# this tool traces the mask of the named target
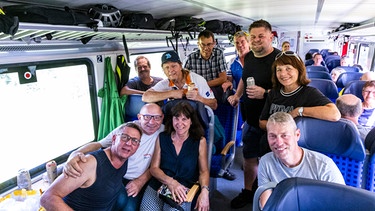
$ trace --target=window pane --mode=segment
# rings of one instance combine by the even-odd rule
[[[95,139],[95,135],[92,106],[90,95],[90,91],[88,73],[88,66],[84,64],[73,64],[66,66],[61,63],[60,67],[38,67],[36,71],[28,71],[28,67],[18,67],[8,68],[8,71],[0,74],[0,99],[2,99],[0,105],[0,127],[2,132],[0,134],[0,142],[3,147],[0,156],[0,167],[1,171],[0,178],[1,183],[14,177],[20,168],[25,168],[30,169],[47,162],[80,146]],[[28,83],[24,77],[28,77],[27,73],[36,75],[35,82]]]

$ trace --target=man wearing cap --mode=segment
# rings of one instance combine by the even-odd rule
[[[190,100],[198,101],[210,107],[214,110],[217,108],[217,102],[215,98],[213,93],[208,85],[206,80],[201,76],[186,69],[182,69],[182,63],[178,55],[175,51],[168,51],[162,55],[162,67],[164,72],[168,78],[161,81],[156,84],[156,85],[145,92],[142,98],[142,101],[147,102],[155,102],[162,101],[166,99],[181,99],[185,97]],[[194,89],[188,89],[189,85],[192,86],[194,84]]]

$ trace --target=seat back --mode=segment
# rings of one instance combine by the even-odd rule
[[[363,87],[366,82],[366,81],[355,80],[348,83],[343,89],[343,94],[352,94],[356,96],[362,100],[363,102],[363,98],[362,91]]]
[[[311,71],[313,70],[307,72],[308,79],[309,78],[316,78],[325,79],[332,80],[331,76],[328,72],[324,71]]]
[[[328,69],[324,66],[315,66],[309,65],[311,66],[306,66],[306,70],[307,72],[312,71],[321,71],[328,72]]]
[[[368,134],[365,139],[365,148],[369,150],[369,159],[370,157],[367,167],[367,171],[366,180],[365,189],[370,191],[375,192],[375,128],[373,128]]]
[[[132,121],[137,119],[137,115],[142,107],[142,106],[146,104],[146,103],[142,101],[142,95],[138,94],[127,95],[127,100],[124,107],[124,114],[125,112],[124,118],[125,122]]]
[[[323,94],[333,102],[335,102],[338,97],[338,90],[335,84],[332,80],[326,79],[314,78],[310,78],[311,82],[307,85],[309,86],[317,88]]]
[[[323,60],[329,55],[328,53],[329,49],[322,49],[320,52],[321,56],[322,54]]]
[[[305,66],[309,66],[313,64],[314,64],[314,63],[313,59],[309,59],[304,62]]]
[[[355,66],[337,66],[340,68],[345,69],[346,72],[360,72],[360,71],[359,67]]]
[[[344,178],[347,185],[358,187],[362,187],[362,176],[364,160],[366,155],[363,143],[356,127],[352,122],[342,119],[336,122],[327,121],[323,120],[305,117],[297,117],[296,120],[297,127],[300,129],[301,133],[300,139],[298,143],[301,147],[320,152],[332,158],[340,170]]]
[[[356,72],[342,72],[337,79],[336,84],[337,87],[339,88],[343,88],[347,85],[352,81],[356,80],[360,80],[360,79],[363,74],[364,73]]]
[[[326,67],[328,68],[329,72],[336,67],[340,66],[340,57],[336,58],[332,57],[332,59],[329,58],[326,62],[325,60]],[[334,56],[333,54],[332,56]]]
[[[319,51],[319,49],[311,49],[307,52],[311,54],[312,54],[320,52]]]
[[[289,178],[280,182],[274,189],[270,197],[267,201],[263,210],[265,211],[272,210],[351,210],[368,210],[375,207],[375,194],[365,190],[335,183],[303,178]]]

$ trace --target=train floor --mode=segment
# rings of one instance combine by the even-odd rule
[[[232,181],[227,180],[222,178],[217,178],[216,181],[217,188],[216,189],[211,197],[210,206],[212,211],[252,211],[252,204],[248,204],[244,207],[239,209],[232,209],[230,205],[231,200],[237,196],[240,192],[244,186],[243,177],[244,179],[243,170],[241,169],[242,163],[242,147],[237,147],[236,149],[235,158],[232,164],[229,169],[233,173],[236,175],[236,179]]]

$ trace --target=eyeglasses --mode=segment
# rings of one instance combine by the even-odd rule
[[[149,121],[153,118],[155,121],[159,121],[162,120],[162,115],[155,115],[141,114],[143,116],[144,120]]]
[[[296,52],[290,51],[283,51],[285,52],[281,52],[278,54],[277,55],[275,58],[275,61],[284,55],[289,56],[293,56],[295,57],[302,62],[302,61],[298,55],[299,54],[294,53]]]
[[[126,134],[122,133],[123,134],[117,134],[120,135],[120,140],[125,143],[129,143],[127,142],[131,141],[131,144],[134,146],[138,146],[140,144],[140,140],[137,139],[130,136]]]
[[[207,44],[203,43],[199,43],[199,44],[202,48],[206,48],[206,47],[210,48],[214,46],[216,44],[214,43],[209,43]]]
[[[249,33],[248,33],[244,31],[239,31],[235,33],[234,36],[238,37],[239,36],[249,36]]]

